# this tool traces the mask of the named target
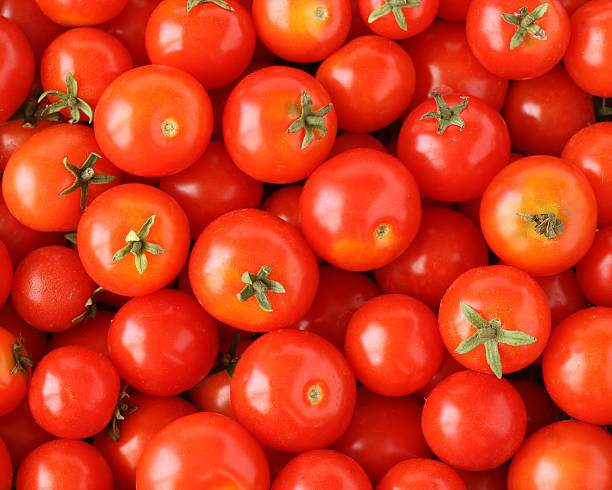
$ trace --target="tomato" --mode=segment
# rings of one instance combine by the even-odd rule
[[[565,144],[576,132],[595,122],[593,98],[576,86],[561,64],[557,66],[545,74],[528,80],[514,81],[510,83],[502,114],[508,126],[514,151],[530,155],[545,154],[559,156]]]
[[[439,369],[424,387],[414,393],[414,397],[423,403],[431,391],[438,383],[451,374],[459,371],[463,371],[465,367],[454,359],[454,357],[445,348],[444,351],[442,361]]]
[[[7,447],[0,436],[0,489],[5,490],[10,490],[12,485],[13,479],[13,469],[11,461],[11,457]]]
[[[473,199],[481,195],[492,178],[507,164],[510,151],[510,139],[506,124],[498,112],[478,98],[455,94],[444,96],[432,92],[432,98],[420,104],[410,112],[402,125],[398,139],[398,156],[413,174],[420,190],[427,196],[444,201],[463,201]],[[478,152],[468,150],[478,147]]]
[[[436,92],[446,95],[450,93],[461,93],[479,98],[496,110],[500,110],[505,100],[508,84],[508,80],[493,74],[484,68],[471,51],[467,42],[465,26],[454,22],[448,22],[441,20],[435,20],[423,33],[401,42],[402,47],[408,52],[414,64],[415,70],[419,75],[416,79],[416,84],[411,109],[428,99],[430,92]],[[452,0],[445,3],[462,3],[456,0]]]
[[[206,311],[218,320],[236,328],[249,331],[266,331],[285,327],[298,320],[310,308],[316,293],[318,282],[317,262],[301,234],[290,224],[264,211],[250,208],[232,211],[221,216],[207,226],[194,245],[189,262],[189,277],[194,294]]]
[[[466,485],[467,490],[507,490],[506,482],[508,469],[508,465],[505,464],[489,470],[479,471],[473,471],[457,470],[457,472]]]
[[[32,363],[27,354],[22,341],[12,333],[4,328],[0,327],[0,415],[4,415],[16,409],[25,397]]]
[[[520,379],[510,381],[514,387],[519,393],[526,407],[527,421],[526,438],[537,430],[543,427],[559,420],[561,414],[558,408],[554,403],[542,385],[527,380]]]
[[[101,195],[84,212],[77,230],[77,245],[79,256],[88,274],[104,289],[126,296],[144,295],[155,291],[166,285],[178,275],[187,258],[190,241],[189,224],[184,212],[172,197],[158,189],[144,184],[125,184],[113,188]]]
[[[378,35],[393,39],[404,39],[415,35],[423,31],[434,21],[438,8],[438,0],[405,0],[398,3],[387,0],[358,0],[359,13],[363,21],[368,24],[371,30]]]
[[[331,157],[348,150],[356,148],[369,148],[385,152],[386,150],[385,146],[378,138],[366,133],[343,133],[338,135],[329,155]]]
[[[529,437],[516,454],[511,463],[508,474],[508,490],[539,490],[543,488],[553,490],[574,489],[582,488],[592,490],[606,490],[612,487],[612,435],[600,428],[590,424],[572,420],[565,420],[546,426]]]
[[[250,207],[257,208],[261,202],[263,191],[263,184],[242,172],[231,159],[223,143],[219,141],[211,141],[202,157],[191,166],[183,171],[171,176],[166,176],[161,179],[159,188],[175,198],[186,213],[189,220],[192,239],[197,239],[202,230],[213,220],[223,214],[232,210]]]
[[[590,94],[602,97],[612,97],[612,81],[610,65],[606,61],[612,54],[612,3],[608,0],[595,0],[586,3],[574,11],[571,20],[571,39],[563,60],[564,65],[572,79],[581,89]]]
[[[158,432],[147,445],[138,463],[136,477],[136,488],[144,490],[157,489],[161,486],[168,490],[175,490],[189,488],[207,489],[220,488],[241,488],[253,490],[269,490],[269,471],[267,461],[261,448],[255,440],[240,424],[229,418],[219,414],[203,412],[185,416],[175,420]]]
[[[32,48],[26,36],[16,23],[0,15],[0,57],[2,61],[0,69],[0,85],[2,89],[2,97],[0,101],[0,123],[4,122],[16,111],[27,96],[34,78],[35,62]]]
[[[480,231],[469,219],[452,210],[436,207],[423,209],[421,224],[416,236],[404,253],[389,264],[374,271],[376,281],[385,293],[403,293],[420,300],[435,312],[439,309],[440,301],[445,291],[460,274],[474,267],[482,266],[488,264],[488,249]]]
[[[455,468],[474,471],[495,468],[509,459],[520,447],[524,439],[526,426],[526,412],[524,404],[517,390],[506,379],[497,379],[493,376],[468,370],[453,374],[441,381],[428,396],[423,407],[422,422],[423,433],[428,444],[436,455],[444,462]]]
[[[102,3],[94,3],[82,0],[36,0],[37,4],[44,13],[53,21],[58,24],[70,27],[92,25],[99,24],[112,18],[119,14],[126,4],[128,0],[106,0]]]
[[[83,125],[65,124],[57,124],[37,133],[20,146],[10,158],[2,178],[2,190],[6,204],[10,212],[23,224],[37,231],[71,231],[75,229],[83,211],[99,194],[121,182],[123,173],[103,156],[96,142],[93,130]],[[43,206],[46,212],[41,213]]]
[[[46,333],[29,325],[17,312],[13,304],[12,298],[9,298],[0,309],[0,326],[13,333],[18,338],[22,338],[28,354],[32,361],[33,367],[37,364],[46,352],[47,342],[47,337]]]
[[[299,452],[322,448],[330,444],[343,434],[348,425],[355,406],[356,388],[355,378],[347,361],[333,345],[315,334],[289,329],[270,332],[255,340],[244,352],[237,365],[231,380],[231,403],[236,418],[261,443],[270,448],[284,451]]]
[[[22,144],[33,135],[52,125],[56,124],[54,121],[42,120],[37,121],[35,127],[20,120],[12,120],[0,125],[0,173],[3,172],[10,157],[17,149]]]
[[[10,255],[7,248],[0,239],[0,308],[4,303],[10,293],[13,276],[13,268]]]
[[[569,269],[556,275],[535,277],[536,282],[542,287],[547,296],[551,312],[551,326],[553,328],[563,319],[573,313],[588,306],[588,302],[583,293],[573,269]]]
[[[465,22],[468,8],[470,0],[439,0],[439,6],[437,14],[438,17],[447,21],[456,22]]]
[[[570,25],[569,18],[565,9],[558,0],[550,0],[544,3],[539,0],[473,0],[469,5],[466,18],[466,32],[469,45],[477,59],[491,72],[504,78],[515,79],[526,79],[540,76],[552,69],[562,58],[568,46],[570,35]]]
[[[303,185],[285,185],[270,193],[261,204],[261,209],[270,213],[282,219],[290,224],[300,230],[299,207],[299,197],[303,189]]]
[[[103,152],[116,166],[129,173],[141,176],[161,176],[174,174],[192,165],[204,152],[210,140],[213,122],[212,107],[207,92],[194,77],[183,71],[173,67],[156,65],[146,65],[125,72],[110,83],[103,92],[98,102],[94,118],[95,137]]]
[[[171,66],[182,69],[192,75],[207,89],[222,87],[236,79],[244,70],[252,59],[256,37],[254,24],[248,10],[238,1],[223,2],[171,0],[163,0],[152,12],[147,23],[145,36],[147,54],[152,63]]]
[[[597,223],[596,200],[589,182],[581,171],[554,156],[530,156],[513,162],[500,171],[489,184],[483,196],[480,209],[480,222],[485,239],[492,250],[504,263],[518,267],[535,276],[552,275],[566,270],[576,264],[588,250],[594,238]]]
[[[590,125],[575,133],[567,142],[561,153],[561,159],[579,168],[589,180],[595,194],[597,205],[598,227],[612,226],[612,163],[609,157],[608,144],[612,135],[612,122],[608,121]]]
[[[315,253],[333,265],[347,270],[358,271],[372,270],[387,264],[402,254],[415,237],[421,218],[421,208],[418,189],[411,172],[397,159],[385,153],[365,148],[359,148],[344,152],[328,160],[315,171],[305,183],[299,202],[302,231]]]
[[[367,473],[373,483],[376,484],[390,468],[399,462],[409,458],[431,457],[432,453],[425,441],[420,424],[422,405],[410,396],[398,397],[386,397],[374,394],[364,387],[359,387],[357,391],[357,401],[352,419],[346,431],[330,448],[348,455],[360,464]]]
[[[89,316],[80,324],[65,331],[54,333],[51,337],[48,347],[49,352],[59,347],[67,345],[75,345],[87,347],[108,357],[107,339],[109,330],[114,314],[108,311],[97,311],[94,317]]]
[[[401,396],[413,393],[424,387],[440,367],[444,348],[441,340],[436,317],[426,305],[414,298],[401,294],[385,294],[371,299],[362,305],[351,317],[346,333],[345,354],[358,380],[373,392],[387,396]]]
[[[79,440],[59,439],[44,444],[33,450],[24,461],[17,472],[17,488],[23,489],[30,488],[41,488],[43,484],[50,488],[81,488],[89,490],[113,490],[113,479],[110,467],[100,452],[91,445]]]
[[[391,490],[404,489],[427,488],[438,490],[467,490],[466,486],[456,471],[442,462],[430,459],[422,458],[413,458],[401,462],[392,467],[385,475],[376,488],[376,490]]]
[[[136,470],[138,461],[144,450],[147,443],[152,439],[154,435],[171,422],[179,418],[196,412],[195,407],[181,398],[173,396],[169,397],[157,397],[136,393],[120,401],[126,409],[121,411],[123,419],[117,422],[112,438],[111,431],[98,433],[93,440],[93,444],[102,454],[110,466],[113,474],[115,490],[131,490],[135,488]]]
[[[351,24],[351,17],[350,0],[324,0],[316,2],[305,0],[290,2],[275,0],[254,0],[252,4],[253,18],[258,36],[267,48],[279,57],[290,61],[303,63],[321,61],[342,46],[349,32]]]
[[[280,472],[274,481],[271,490],[294,490],[298,488],[315,488],[319,490],[372,490],[372,485],[365,471],[351,458],[341,453],[330,450],[314,450],[300,454],[289,462]]]
[[[119,378],[116,370],[107,357],[86,347],[76,346],[63,346],[48,353],[39,363],[32,376],[28,398],[31,413],[38,424],[44,429],[57,437],[72,438],[83,438],[93,436],[106,426],[114,413],[119,391]]]
[[[412,99],[415,83],[415,70],[410,56],[392,40],[377,36],[370,35],[356,38],[346,43],[322,62],[316,72],[316,77],[331,97],[338,117],[338,124],[343,130],[359,133],[371,132],[382,128],[397,119],[406,109]]]
[[[612,370],[612,360],[609,355],[612,345],[612,308],[604,307],[593,307],[581,310],[569,316],[554,329],[542,359],[542,370],[545,387],[552,399],[564,412],[577,419],[594,424],[612,424],[612,388],[606,380]]]
[[[272,66],[257,70],[244,77],[232,91],[226,103],[223,116],[223,134],[228,153],[240,169],[252,177],[265,182],[278,183],[291,183],[305,178],[324,161],[333,146],[337,129],[336,111],[326,90],[316,79],[304,71],[289,67]]]
[[[595,239],[591,247],[586,254],[578,263],[576,267],[576,275],[580,288],[586,297],[593,303],[599,306],[612,307],[612,225],[599,229],[596,234]]]

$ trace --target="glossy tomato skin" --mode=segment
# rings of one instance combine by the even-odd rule
[[[590,94],[602,97],[612,97],[612,86],[610,66],[606,61],[612,54],[612,38],[610,34],[612,27],[612,4],[607,0],[597,0],[588,2],[578,8],[571,17],[571,40],[564,57],[563,62],[569,74],[577,85],[585,91]]]
[[[545,387],[553,400],[563,411],[575,418],[589,423],[603,425],[610,424],[612,419],[612,388],[606,380],[612,369],[612,364],[609,353],[612,348],[612,307],[593,307],[581,310],[569,316],[555,328],[542,358],[542,369]]]
[[[306,0],[287,2],[276,0],[254,0],[252,4],[253,18],[258,36],[267,48],[279,57],[290,61],[302,63],[321,61],[342,46],[349,32],[351,20],[350,0],[329,0],[313,3]]]
[[[10,157],[17,149],[23,143],[32,136],[46,128],[57,123],[53,121],[41,120],[37,121],[36,126],[26,125],[20,120],[12,120],[0,125],[0,172],[3,172]]]
[[[438,111],[436,100],[430,98],[413,109],[403,123],[398,139],[398,157],[413,174],[421,192],[427,196],[443,201],[463,201],[473,199],[481,195],[493,176],[507,164],[510,152],[510,139],[507,127],[502,117],[490,106],[476,97],[467,97],[461,93],[442,96],[450,108],[467,100],[467,107],[461,111],[460,115],[465,125],[463,129],[454,124],[450,126],[441,134],[437,133],[438,121],[433,117],[422,118],[425,114]],[[469,151],[470,148],[478,148],[479,152]]]
[[[46,333],[29,325],[17,312],[13,304],[12,298],[8,298],[0,310],[0,326],[11,332],[18,338],[23,337],[24,345],[32,361],[34,366],[38,363],[45,353],[47,345],[47,337]]]
[[[485,239],[492,250],[503,262],[520,268],[534,276],[552,275],[564,271],[576,264],[588,250],[594,238],[597,222],[596,201],[594,193],[587,179],[581,171],[553,156],[541,155],[519,159],[502,169],[490,182],[482,198],[480,210],[480,221]],[[520,217],[516,213],[552,213],[563,222],[563,232],[550,240],[535,231],[535,224]]]
[[[0,308],[4,303],[10,293],[13,276],[13,267],[9,253],[7,248],[0,239]]]
[[[8,210],[22,223],[33,230],[46,232],[55,231],[69,232],[76,228],[82,213],[80,202],[82,190],[78,189],[65,195],[60,194],[75,183],[75,177],[63,164],[64,158],[70,164],[80,169],[92,152],[100,156],[93,168],[96,175],[110,175],[115,177],[111,182],[99,184],[89,184],[86,206],[107,189],[121,183],[123,173],[103,155],[97,143],[92,129],[83,125],[71,124],[56,124],[32,136],[13,153],[5,169],[2,180],[2,190]],[[44,213],[40,213],[42,208],[46,209]]]
[[[35,0],[42,11],[52,20],[58,24],[70,27],[94,25],[102,23],[118,15],[125,6],[128,0],[108,0],[103,3],[93,3],[80,0]]]
[[[77,345],[87,347],[108,357],[109,356],[107,344],[108,332],[114,316],[113,312],[102,310],[98,310],[95,317],[88,317],[81,323],[65,331],[54,333],[50,338],[47,351],[51,351],[59,347],[67,345]]]
[[[427,0],[414,7],[401,9],[406,25],[406,29],[401,28],[391,12],[372,22],[369,22],[369,18],[373,11],[383,6],[386,2],[379,0],[359,0],[358,5],[361,18],[375,34],[393,39],[403,39],[411,37],[424,31],[433,21],[436,16],[438,8],[438,0]]]
[[[258,443],[243,427],[233,420],[220,414],[201,412],[176,419],[155,435],[146,447],[137,467],[136,478],[136,488],[144,490],[153,490],[162,485],[169,490],[176,490],[188,488],[200,489],[219,488],[248,488],[254,490],[269,490],[269,468],[264,454]]]
[[[573,420],[564,420],[547,426],[532,434],[523,444],[511,462],[508,474],[508,490],[538,490],[542,488],[553,490],[562,490],[568,488],[587,488],[591,490],[604,490],[612,487],[612,436],[603,429],[593,425]]]
[[[286,221],[298,229],[300,229],[299,208],[299,197],[303,188],[303,185],[287,185],[281,187],[269,194],[261,204],[261,209],[270,213]]]
[[[543,427],[559,420],[561,413],[559,409],[552,400],[542,385],[528,380],[519,379],[510,381],[514,387],[520,394],[526,408],[527,420],[526,437]]]
[[[0,414],[3,415],[9,413],[17,407],[25,397],[27,390],[29,370],[25,372],[19,371],[13,375],[12,372],[16,365],[16,360],[14,354],[14,344],[19,343],[19,339],[11,332],[0,326],[0,395]]]
[[[445,348],[442,361],[439,369],[423,388],[414,393],[414,397],[423,403],[433,388],[441,381],[452,374],[459,371],[463,371],[465,367],[454,359],[454,358]]]
[[[348,150],[356,148],[369,148],[385,152],[386,149],[383,143],[377,138],[367,133],[343,133],[338,135],[329,156],[331,159],[331,157]]]
[[[510,82],[502,114],[508,126],[513,151],[531,155],[545,154],[559,156],[565,145],[574,134],[595,122],[595,117],[592,97],[576,86],[562,65],[558,65],[550,71],[533,79]]]
[[[147,294],[155,291],[166,285],[179,274],[187,258],[190,242],[189,224],[184,212],[172,197],[160,190],[144,184],[124,184],[113,188],[100,196],[88,207],[80,221],[77,231],[77,246],[79,255],[86,271],[103,288],[114,293],[126,296],[131,296]],[[126,246],[126,235],[131,230],[138,232],[145,222],[153,215],[157,216],[145,240],[163,247],[164,253],[154,255],[147,252],[148,265],[144,273],[140,274],[135,264],[134,255],[130,253],[122,259],[114,261],[113,257],[117,251]]]
[[[0,436],[0,489],[5,490],[10,490],[12,485],[13,477],[13,468],[11,462],[11,457],[7,447]]]
[[[589,250],[576,266],[576,275],[580,288],[591,303],[600,306],[605,306],[612,307],[612,226],[608,226],[599,229],[596,234],[594,242]]]
[[[264,211],[250,208],[232,211],[221,216],[208,225],[197,240],[192,250],[189,262],[189,277],[194,294],[207,312],[220,321],[240,329],[250,331],[266,331],[285,327],[299,319],[311,307],[318,285],[318,270],[316,260],[301,234],[287,222]],[[271,311],[265,311],[253,295],[242,302],[237,296],[246,286],[242,276],[247,272],[255,276],[264,266],[270,268],[268,278],[281,284],[286,293],[271,291],[265,293],[270,304]]]
[[[80,488],[90,490],[113,490],[113,479],[110,467],[102,455],[97,449],[83,441],[70,439],[58,439],[46,443],[33,450],[24,461],[17,472],[17,488],[23,489],[40,488],[43,481],[49,488]]]
[[[376,490],[389,490],[417,488],[429,488],[437,490],[467,490],[466,486],[459,475],[454,469],[442,462],[425,458],[415,458],[403,461],[395,465],[387,472],[376,488]]]
[[[372,490],[372,485],[365,471],[351,458],[336,451],[322,449],[305,452],[292,459],[280,472],[274,481],[271,490],[293,490],[297,488],[316,488],[320,490]]]
[[[355,378],[347,361],[333,345],[315,334],[289,329],[267,333],[253,342],[242,355],[233,374],[231,384],[231,400],[234,413],[238,421],[264,445],[273,449],[294,452],[301,452],[325,447],[340,437],[348,425],[355,406],[356,392]]]
[[[397,159],[385,153],[365,148],[358,148],[340,154],[328,160],[316,170],[306,182],[300,198],[300,214],[302,231],[315,253],[335,266],[352,271],[364,271],[382,267],[398,257],[407,248],[417,233],[421,218],[421,207],[418,188],[410,171]]]
[[[145,65],[125,72],[108,85],[100,97],[94,117],[94,127],[96,139],[105,155],[118,167],[129,173],[141,176],[161,176],[174,174],[190,166],[203,154],[210,140],[213,122],[212,107],[207,92],[195,78],[187,73],[174,67],[155,65]]]
[[[526,427],[526,412],[524,404],[517,390],[505,379],[497,379],[495,376],[468,370],[453,374],[440,382],[431,392],[425,402],[422,418],[423,433],[428,444],[437,456],[444,462],[455,468],[474,471],[492,469],[507,461],[519,448],[524,439]],[[452,418],[448,417],[449,412],[453,414]],[[464,442],[470,440],[469,446]]]
[[[470,0],[440,0],[437,15],[438,17],[447,21],[456,22],[465,22],[468,8]]]
[[[3,96],[0,102],[0,123],[4,122],[17,110],[28,94],[34,77],[35,67],[34,55],[30,44],[26,36],[16,23],[0,15],[0,58],[2,62],[0,70],[0,85],[3,89]]]
[[[546,40],[537,39],[527,34],[521,44],[514,49],[510,48],[511,40],[518,28],[503,18],[502,13],[512,14],[519,11],[520,7],[526,7],[530,13],[543,2],[536,0],[474,0],[469,5],[466,18],[466,30],[468,43],[474,54],[484,67],[493,73],[504,78],[519,80],[540,76],[552,69],[562,58],[569,44],[570,32],[569,18],[565,9],[558,0],[549,0],[546,12],[537,20],[537,24],[546,34]]]
[[[540,276],[534,278],[542,288],[547,295],[551,312],[551,325],[553,329],[561,320],[573,313],[588,306],[587,299],[582,291],[573,269],[569,269],[561,273],[549,276]]]
[[[311,143],[304,147],[305,130],[301,129],[296,132],[287,131],[302,113],[301,97],[304,91],[312,99],[312,111],[318,111],[331,103],[330,97],[322,84],[309,74],[296,68],[277,66],[272,66],[257,70],[244,77],[231,92],[225,105],[223,116],[223,129],[224,141],[229,154],[239,168],[252,177],[261,181],[282,184],[296,182],[309,176],[325,159],[333,146],[337,130],[337,121],[335,103],[324,117],[326,132],[314,130],[315,138]]]
[[[407,108],[414,94],[415,76],[414,66],[409,55],[393,41],[382,37],[369,35],[356,38],[348,42],[324,60],[317,70],[316,76],[332,98],[338,119],[338,124],[343,130],[359,133],[371,132],[380,129],[396,120]]]
[[[186,3],[181,0],[163,0],[152,12],[146,25],[146,47],[148,56],[152,63],[171,66],[182,69],[195,77],[207,90],[221,87],[236,79],[244,70],[251,60],[255,47],[255,27],[248,10],[238,1],[230,1],[231,11],[213,3],[198,4],[188,11]]]

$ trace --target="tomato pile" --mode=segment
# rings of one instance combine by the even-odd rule
[[[218,490],[612,490],[612,108],[612,0],[0,0],[0,490]]]

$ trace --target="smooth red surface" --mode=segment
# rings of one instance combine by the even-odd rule
[[[12,485],[13,475],[13,469],[11,461],[11,457],[8,448],[0,436],[0,490],[10,490]]]
[[[78,345],[87,347],[108,357],[107,339],[109,328],[115,313],[107,311],[97,311],[95,318],[89,317],[81,323],[65,331],[54,333],[49,340],[48,351],[67,345]]]
[[[18,147],[33,135],[52,125],[57,124],[53,121],[41,120],[37,121],[37,125],[33,127],[28,126],[24,128],[22,120],[12,120],[0,125],[0,172],[3,172],[10,157],[17,149]]]
[[[300,230],[299,207],[299,199],[303,186],[301,185],[285,185],[270,193],[261,204],[261,209],[270,213],[286,221]]]
[[[128,0],[106,0],[103,2],[92,2],[85,0],[36,0],[37,5],[50,19],[57,23],[68,27],[94,25],[102,23],[118,15],[125,6]]]
[[[466,490],[466,486],[458,474],[454,469],[442,462],[430,459],[420,458],[414,458],[399,463],[389,470],[377,486],[376,490],[422,489],[435,490]]]
[[[18,407],[26,395],[28,388],[28,382],[29,372],[19,372],[13,375],[12,372],[16,365],[15,358],[13,352],[13,345],[19,342],[18,337],[11,332],[1,327],[0,328],[0,413],[3,416]]]
[[[428,0],[420,2],[420,5],[408,8],[401,8],[406,24],[405,30],[399,26],[394,16],[391,12],[373,22],[369,22],[369,17],[374,10],[383,6],[386,2],[382,0],[358,0],[359,13],[363,22],[376,34],[393,39],[403,39],[411,37],[423,31],[434,21],[438,8],[438,0]]]
[[[510,381],[519,393],[526,407],[527,419],[526,438],[537,430],[560,419],[561,413],[559,409],[554,403],[542,385],[537,383],[526,380],[519,379]]]
[[[13,278],[13,267],[8,249],[0,239],[0,308],[5,302],[10,292]]]
[[[571,314],[579,310],[588,306],[588,303],[578,281],[573,269],[569,269],[560,273],[549,276],[542,276],[534,278],[542,288],[547,295],[551,313],[551,324],[553,328],[562,320]]]
[[[47,337],[46,333],[29,325],[17,312],[14,306],[11,298],[9,298],[0,309],[0,326],[10,331],[17,337],[23,337],[24,345],[35,366],[45,354],[47,346]]]
[[[595,239],[591,247],[586,254],[576,266],[576,277],[581,290],[591,303],[600,306],[612,307],[612,226],[608,226],[599,229],[595,235]]]
[[[369,148],[385,152],[386,149],[383,143],[377,138],[367,133],[351,133],[349,132],[338,135],[330,153],[329,158],[345,151],[356,148]]]

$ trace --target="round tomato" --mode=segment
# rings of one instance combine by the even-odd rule
[[[438,0],[403,0],[399,2],[390,0],[358,0],[359,13],[363,21],[368,24],[371,30],[378,35],[393,39],[406,39],[423,31],[434,21],[438,8]]]
[[[7,248],[0,239],[0,307],[4,304],[10,292],[13,278],[13,267],[9,253]]]
[[[28,379],[30,375],[31,361],[24,348],[23,341],[18,339],[14,334],[0,326],[0,416],[9,413],[17,407],[25,397],[27,390]]]
[[[118,15],[125,6],[128,0],[106,0],[103,2],[92,2],[80,0],[35,0],[42,11],[53,21],[58,24],[70,27],[79,26],[95,25],[106,21]]]
[[[549,276],[543,276],[535,277],[536,282],[540,285],[548,297],[551,313],[551,326],[553,328],[563,319],[573,313],[588,306],[587,299],[582,291],[573,269],[569,269],[561,273]]]
[[[596,234],[595,239],[591,247],[583,258],[578,263],[576,267],[576,275],[580,288],[586,297],[595,305],[612,307],[612,226],[607,226],[598,230]]]
[[[35,126],[22,120],[12,120],[0,125],[0,173],[3,172],[10,157],[25,141],[35,134],[55,124],[55,121],[45,120],[37,120]]]
[[[555,422],[559,420],[561,413],[559,409],[552,400],[543,385],[527,380],[520,379],[510,381],[514,387],[520,394],[526,408],[527,419],[526,438],[537,430],[547,425]]]
[[[429,488],[437,490],[467,490],[467,487],[457,472],[449,466],[442,462],[430,459],[422,458],[414,458],[399,463],[392,467],[385,475],[376,488],[376,490],[387,490]]]
[[[300,229],[299,208],[299,197],[303,189],[303,185],[285,185],[275,190],[267,196],[261,204],[261,209],[270,213],[282,219],[298,229]]]
[[[378,138],[366,133],[343,133],[338,135],[329,156],[331,159],[331,157],[348,150],[356,148],[369,148],[381,151],[386,153],[386,148],[382,142]]]
[[[13,480],[13,470],[10,453],[6,445],[0,436],[0,490],[10,490],[12,486]]]
[[[90,316],[91,311],[84,321],[76,326],[61,332],[53,333],[49,342],[47,351],[51,351],[59,347],[67,345],[75,345],[87,347],[108,357],[109,355],[107,344],[108,332],[115,313],[108,311],[95,311],[95,317]]]

